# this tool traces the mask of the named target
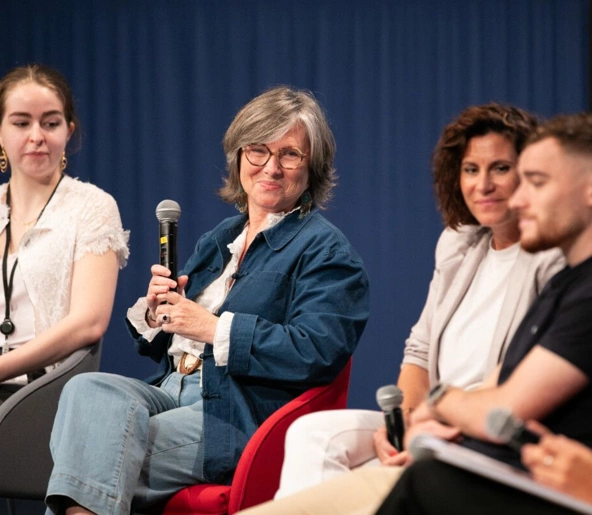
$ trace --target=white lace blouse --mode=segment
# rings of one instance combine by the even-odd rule
[[[102,254],[112,249],[118,257],[120,268],[125,266],[129,253],[128,246],[129,232],[123,230],[117,204],[111,196],[94,185],[65,176],[58,187],[53,197],[35,226],[23,235],[18,248],[18,266],[34,311],[33,332],[38,334],[55,324],[68,314],[70,306],[70,295],[73,264],[89,253]],[[0,232],[6,228],[8,211],[7,204],[0,200]],[[3,319],[5,303],[4,297],[0,294],[0,310]],[[0,199],[5,199],[7,184],[0,186]]]

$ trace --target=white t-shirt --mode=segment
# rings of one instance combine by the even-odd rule
[[[520,247],[518,243],[502,250],[495,250],[490,247],[463,299],[444,330],[441,337],[438,363],[440,380],[460,388],[469,389],[476,388],[483,382],[486,364],[494,333],[508,287],[508,278],[519,253]]]

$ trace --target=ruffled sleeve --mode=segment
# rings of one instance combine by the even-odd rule
[[[129,254],[128,244],[129,238],[129,231],[123,230],[118,207],[113,197],[97,188],[95,192],[87,198],[87,204],[79,222],[74,260],[78,260],[88,253],[100,255],[110,250],[114,251],[117,255],[120,268],[125,267]]]

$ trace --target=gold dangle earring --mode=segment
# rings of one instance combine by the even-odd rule
[[[0,147],[1,151],[0,152],[0,172],[4,174],[7,170],[8,166],[8,159],[4,148]]]
[[[66,169],[68,162],[65,151],[63,151],[63,152],[60,163],[60,171],[62,172]]]

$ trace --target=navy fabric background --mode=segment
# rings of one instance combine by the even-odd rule
[[[117,198],[125,227],[131,230],[131,259],[120,277],[112,322],[105,341],[102,370],[140,377],[150,375],[156,365],[137,356],[122,324],[126,308],[146,292],[150,265],[158,260],[156,204],[165,197],[178,201],[184,210],[180,224],[180,262],[187,260],[199,235],[236,211],[216,197],[225,164],[221,141],[226,128],[241,105],[270,86],[282,83],[312,90],[326,109],[338,143],[337,166],[340,178],[335,199],[325,215],[344,231],[365,260],[371,280],[372,316],[354,359],[349,406],[373,408],[375,388],[397,379],[405,338],[423,306],[432,272],[434,246],[442,227],[434,205],[429,166],[430,153],[444,124],[468,105],[490,101],[511,102],[544,116],[586,110],[589,96],[588,0],[366,0],[362,1],[330,0],[63,0],[56,2],[29,0],[3,0],[0,30],[0,74],[17,65],[35,61],[58,67],[72,83],[83,130],[83,148],[70,160],[69,173],[97,184]]]

